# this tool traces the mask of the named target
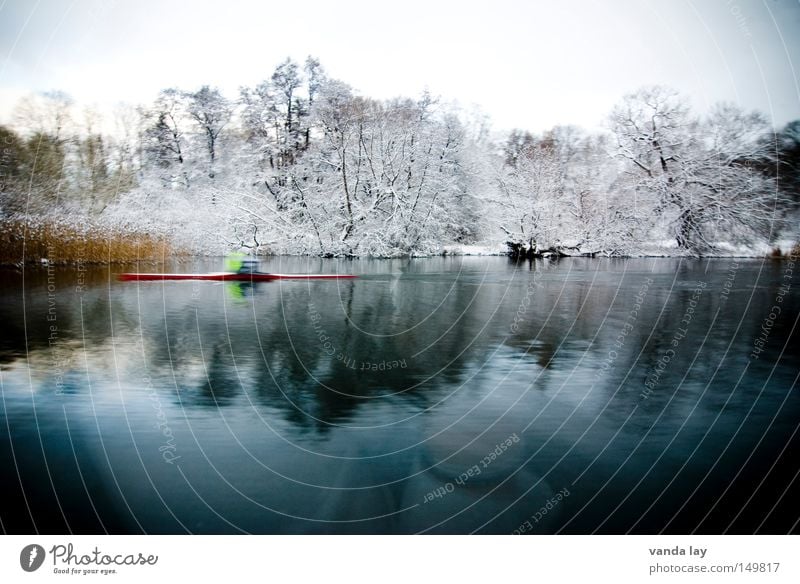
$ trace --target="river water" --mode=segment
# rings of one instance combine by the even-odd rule
[[[796,279],[786,260],[570,259],[516,263],[500,257],[451,257],[423,259],[342,261],[311,258],[272,258],[262,263],[265,272],[356,272],[360,279],[270,282],[253,285],[218,282],[117,282],[116,272],[164,270],[151,266],[6,270],[1,272],[0,411],[0,522],[7,533],[722,533],[784,533],[798,530],[798,423],[800,419]],[[222,261],[205,259],[165,267],[171,271],[218,271]]]

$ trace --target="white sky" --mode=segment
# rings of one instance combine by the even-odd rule
[[[329,75],[342,79],[364,95],[380,98],[419,94],[425,87],[447,100],[480,105],[500,130],[520,127],[538,132],[559,123],[599,127],[616,99],[643,84],[662,83],[686,92],[700,110],[716,100],[729,100],[766,113],[777,126],[800,117],[800,2],[793,0],[615,0],[470,1],[400,0],[390,3],[354,0],[245,2],[241,0],[207,1],[0,0],[0,120],[8,120],[13,102],[31,91],[63,89],[80,103],[96,104],[103,109],[118,101],[147,102],[162,88],[173,86],[191,90],[203,84],[217,85],[232,98],[240,85],[250,85],[270,76],[274,67],[288,55],[301,62],[309,53],[320,58]]]

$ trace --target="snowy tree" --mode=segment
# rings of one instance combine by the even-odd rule
[[[565,173],[560,163],[552,136],[537,138],[528,133],[512,132],[505,147],[505,164],[496,165],[495,172],[498,188],[498,197],[494,199],[500,229],[506,234],[509,247],[514,254],[535,255],[546,252],[557,252],[562,246],[564,215],[566,207],[563,195]]]
[[[204,138],[206,150],[208,157],[208,177],[214,179],[216,172],[215,165],[218,155],[218,144],[221,133],[231,120],[232,112],[232,105],[217,89],[204,86],[199,90],[186,95],[187,101],[186,109],[190,117],[200,130]]]
[[[769,241],[779,225],[786,201],[778,191],[774,180],[757,166],[768,154],[768,143],[764,138],[772,133],[766,119],[758,112],[746,112],[737,106],[723,103],[713,107],[710,113],[701,123],[702,148],[687,166],[686,186],[696,193],[697,214],[704,223],[701,231],[730,242],[747,244],[759,239]]]
[[[310,122],[311,108],[327,80],[324,71],[318,60],[310,57],[306,61],[302,75],[299,65],[289,58],[280,64],[269,78],[252,88],[241,88],[240,95],[242,127],[246,141],[246,149],[242,156],[256,171],[255,182],[262,185],[276,197],[276,191],[286,186],[288,168],[296,162],[301,153],[309,148],[313,134]]]
[[[636,251],[637,240],[641,239],[640,227],[647,219],[636,205],[631,205],[625,194],[614,187],[619,173],[617,166],[609,154],[608,136],[603,134],[595,135],[585,135],[576,134],[574,150],[570,152],[568,165],[565,175],[565,194],[570,216],[564,228],[566,237],[573,247],[587,253],[598,253],[612,256],[629,254]]]
[[[613,186],[617,178],[618,169],[608,152],[607,136],[603,135],[590,135],[573,126],[557,126],[539,136],[517,130],[512,132],[502,148],[503,163],[495,163],[493,172],[497,186],[496,194],[492,196],[490,212],[505,235],[506,242],[513,255],[534,256],[546,254],[557,255],[592,254],[622,255],[633,251],[640,217],[635,207],[628,204]]]
[[[611,129],[616,137],[617,155],[629,162],[629,168],[626,172],[633,190],[635,205],[650,204],[654,216],[670,215],[669,221],[674,224],[674,234],[679,248],[690,249],[695,245],[699,220],[697,209],[693,204],[692,195],[682,183],[683,167],[696,145],[693,138],[696,133],[697,122],[691,117],[686,103],[675,91],[659,86],[643,88],[626,96],[613,110],[610,117]]]
[[[325,84],[327,79],[326,74],[319,60],[313,57],[309,56],[306,60],[304,67],[307,82],[307,98],[306,107],[300,112],[301,116],[309,116],[317,97]],[[311,128],[308,122],[303,130],[305,138],[304,149],[308,149],[310,145]]]
[[[250,164],[261,171],[275,170],[278,162],[278,138],[280,134],[280,123],[277,104],[269,82],[265,81],[253,88],[240,88],[240,102],[242,106],[241,119],[246,141],[246,151]],[[267,180],[260,176],[258,180]]]
[[[306,228],[298,230],[308,238],[301,246],[326,254],[349,254],[398,255],[433,249],[464,226],[457,225],[454,210],[458,208],[464,189],[458,157],[463,138],[459,120],[454,116],[436,115],[433,101],[428,95],[417,101],[401,100],[386,103],[355,97],[347,86],[339,82],[329,80],[320,93],[314,109],[314,124],[320,128],[320,142],[290,168],[285,186],[273,188],[278,211],[293,223]]]
[[[299,67],[295,62],[288,58],[279,65],[272,75],[271,82],[276,98],[276,108],[281,120],[281,131],[278,138],[281,165],[288,165],[294,162],[296,153],[300,146],[300,118],[302,110],[302,105],[299,97],[298,91],[302,84]]]
[[[638,193],[637,204],[650,205],[654,216],[667,222],[679,249],[692,253],[701,253],[716,248],[715,235],[723,230],[739,241],[750,241],[752,237],[767,236],[770,217],[770,200],[775,198],[768,179],[761,173],[748,166],[746,159],[753,156],[759,142],[756,138],[767,130],[758,116],[747,115],[730,106],[720,106],[702,123],[691,116],[685,101],[675,91],[657,86],[644,88],[626,96],[610,115],[611,126],[616,138],[618,156],[628,161],[628,173],[634,190]]]
[[[60,91],[51,91],[29,96],[19,101],[14,110],[15,125],[21,129],[24,134],[30,134],[47,135],[53,140],[63,145],[71,136],[72,132],[74,101],[68,94]]]
[[[68,186],[67,175],[68,168],[66,163],[70,145],[69,141],[60,139],[52,134],[36,132],[27,139],[26,167],[24,171],[29,180],[29,186],[25,208],[28,213],[44,213],[52,211],[65,201],[66,190]]]
[[[107,140],[97,129],[102,120],[98,113],[88,108],[83,111],[84,122],[81,134],[76,139],[76,147],[78,162],[76,173],[77,190],[81,197],[84,209],[90,213],[99,212],[105,205],[110,195],[109,170],[108,166],[109,158],[107,150]]]
[[[134,187],[137,180],[137,172],[141,170],[142,161],[143,131],[143,121],[139,111],[134,107],[128,104],[118,104],[114,110],[114,121],[115,129],[114,138],[111,142],[111,155],[112,181],[116,192],[126,191]]]
[[[74,152],[73,101],[68,95],[62,92],[47,92],[22,99],[15,108],[14,119],[26,144],[26,152],[23,158],[22,173],[26,176],[27,182],[23,210],[29,213],[46,213],[55,210],[57,206],[68,200],[71,194],[70,188],[75,168],[69,163]]]
[[[102,220],[166,236],[178,247],[204,251],[248,247],[257,252],[391,256],[437,253],[452,243],[507,243],[519,255],[584,254],[626,255],[675,248],[682,254],[701,254],[723,247],[753,250],[777,236],[800,206],[800,121],[775,132],[761,115],[722,103],[701,117],[692,114],[682,96],[664,87],[647,87],[624,97],[609,115],[609,132],[592,134],[571,126],[558,126],[539,134],[516,130],[503,141],[492,135],[486,115],[445,104],[426,93],[415,99],[376,100],[360,95],[344,83],[328,77],[317,59],[310,57],[301,65],[287,58],[261,83],[240,89],[240,99],[232,104],[208,84],[193,92],[166,88],[150,107],[118,113],[114,135],[102,134],[100,118],[75,116],[72,101],[59,92],[31,97],[17,108],[14,128],[0,128],[6,154],[0,162],[0,208],[3,213],[101,214]]]
[[[11,129],[5,126],[0,126],[0,142],[3,154],[0,158],[0,216],[7,216],[24,211],[26,203],[25,169],[27,165],[27,149],[24,140]]]
[[[183,92],[172,88],[161,91],[152,108],[142,112],[149,125],[144,134],[146,156],[151,163],[162,171],[161,180],[168,185],[173,185],[177,181],[181,181],[184,187],[189,187],[189,176],[186,164],[185,151],[187,145],[185,134],[185,102]]]
[[[793,210],[797,210],[800,205],[800,119],[787,124],[773,139],[769,138],[764,140],[763,148],[767,155],[763,165],[765,171],[775,178]]]

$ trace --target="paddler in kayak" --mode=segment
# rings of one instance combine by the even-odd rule
[[[226,267],[227,271],[242,274],[252,274],[258,272],[258,261],[253,257],[240,252],[233,252],[226,259]]]

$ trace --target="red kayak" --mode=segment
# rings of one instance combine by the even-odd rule
[[[124,281],[193,280],[226,281],[240,281],[244,282],[281,280],[288,279],[348,279],[357,278],[357,276],[348,274],[287,274],[265,273],[244,273],[221,272],[217,273],[193,274],[188,273],[176,274],[141,273],[120,273],[117,279]]]

